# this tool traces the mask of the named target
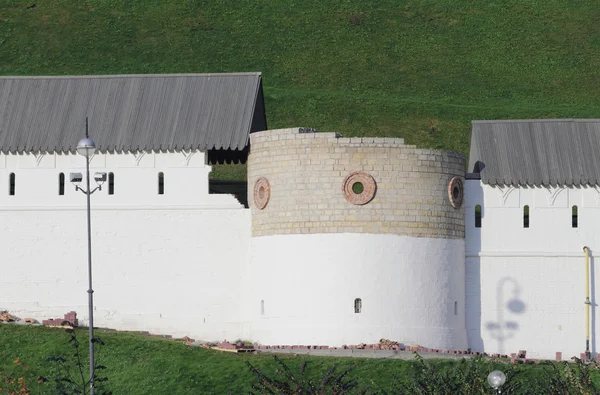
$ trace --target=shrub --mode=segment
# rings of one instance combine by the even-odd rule
[[[336,367],[335,365],[328,369],[317,383],[307,378],[305,374],[308,363],[304,362],[299,368],[296,376],[285,363],[274,355],[274,359],[280,368],[276,369],[276,377],[269,377],[257,368],[255,368],[248,360],[246,363],[250,369],[257,377],[257,382],[250,386],[260,394],[295,394],[300,393],[309,395],[332,394],[367,394],[367,389],[359,389],[357,380],[347,377],[353,368],[352,365],[340,373],[336,373]]]

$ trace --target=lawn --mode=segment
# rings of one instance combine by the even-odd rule
[[[97,331],[97,335],[106,343],[97,350],[97,363],[107,366],[106,373],[110,390],[117,394],[244,394],[251,389],[250,384],[255,380],[245,361],[266,372],[273,372],[275,368],[272,357],[267,355],[235,354],[187,346],[182,342],[148,337],[136,334],[121,333],[110,331]],[[37,375],[52,377],[53,364],[46,362],[47,358],[57,355],[70,356],[74,350],[69,344],[69,335],[58,328],[32,327],[0,324],[0,368],[4,365],[12,366],[17,358]],[[407,362],[393,360],[345,359],[292,356],[280,356],[283,360],[295,369],[305,360],[311,361],[307,373],[322,374],[333,364],[340,364],[340,369],[356,363],[355,375],[368,383],[372,380],[382,385],[390,384],[393,374],[404,374],[409,367]],[[80,350],[87,356],[87,329],[79,329],[76,334],[82,345]],[[87,362],[83,368],[89,372]],[[49,386],[47,393],[53,393]]]
[[[98,346],[96,353],[96,363],[108,367],[103,372],[108,378],[107,387],[115,394],[243,394],[251,390],[251,384],[256,382],[256,378],[246,364],[246,360],[272,378],[275,376],[276,363],[271,355],[237,354],[187,346],[183,342],[121,332],[96,330],[96,335],[106,344]],[[0,378],[3,371],[25,377],[34,393],[55,393],[52,385],[43,383],[38,391],[36,380],[39,375],[53,379],[61,377],[56,371],[56,365],[46,360],[51,357],[61,355],[72,361],[73,348],[69,341],[70,337],[63,329],[0,324]],[[338,373],[350,366],[355,366],[349,377],[357,379],[362,386],[369,386],[373,391],[391,390],[395,376],[403,380],[414,375],[413,361],[385,359],[337,358],[281,355],[281,359],[295,372],[304,361],[308,361],[307,376],[318,382],[331,366],[336,365]],[[515,373],[518,381],[523,383],[523,392],[544,378],[541,365],[517,365]],[[89,374],[86,358],[88,347],[88,330],[84,328],[75,330],[81,345],[84,377]],[[449,371],[458,365],[456,360],[437,360],[428,362],[439,371]],[[495,364],[494,368],[508,371],[508,365]],[[598,371],[593,371],[594,381],[598,382]]]

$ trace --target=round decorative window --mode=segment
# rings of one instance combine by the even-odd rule
[[[453,208],[457,209],[461,207],[463,202],[464,192],[464,186],[462,178],[458,176],[454,176],[450,181],[448,185],[448,194],[449,200]]]
[[[254,202],[256,207],[261,210],[266,207],[269,201],[270,197],[270,185],[267,179],[263,177],[257,178],[254,188]]]
[[[370,202],[374,198],[376,190],[376,182],[372,176],[364,172],[359,171],[350,173],[344,180],[342,187],[345,199],[352,204],[359,205],[363,205]]]

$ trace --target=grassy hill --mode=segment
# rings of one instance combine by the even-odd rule
[[[455,0],[420,1],[314,0],[231,1],[167,0],[102,0],[74,1],[7,0],[0,2],[0,75],[41,75],[263,71],[269,128],[304,126],[351,136],[396,136],[423,147],[439,148],[467,154],[470,124],[473,119],[564,117],[600,117],[600,29],[600,9],[594,1],[477,1]]]

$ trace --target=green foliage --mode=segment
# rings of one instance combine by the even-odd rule
[[[450,370],[427,362],[418,354],[414,353],[416,361],[413,366],[412,374],[407,378],[396,380],[392,393],[396,394],[433,395],[449,395],[460,394],[464,395],[493,394],[494,390],[487,384],[487,377],[490,372],[495,370],[494,363],[490,360],[481,356],[477,356],[470,359],[461,359]],[[502,394],[523,394],[521,384],[514,379],[516,373],[514,368],[510,365],[505,365],[502,369],[508,379],[502,388]]]
[[[255,367],[248,361],[246,362],[251,371],[256,375],[257,382],[251,386],[255,390],[260,394],[273,394],[277,393],[289,395],[300,393],[309,395],[330,394],[347,394],[354,393],[367,394],[367,389],[359,390],[358,381],[354,378],[352,379],[347,376],[352,370],[354,366],[350,366],[336,375],[336,365],[334,365],[327,370],[319,380],[309,379],[305,374],[308,362],[304,362],[300,367],[296,376],[291,370],[283,361],[276,356],[273,356],[274,360],[280,367],[276,369],[274,378],[266,375],[259,369]]]
[[[570,363],[565,361],[554,363],[545,363],[544,376],[544,380],[540,382],[540,392],[549,395],[576,394],[583,394],[596,395],[600,394],[600,387],[593,382],[592,377],[592,372],[597,373],[599,366],[597,362],[585,363],[578,358],[573,358],[574,363]]]
[[[89,358],[84,358],[80,351],[80,344],[77,338],[75,330],[66,328],[65,332],[69,334],[69,343],[73,349],[73,353],[71,358],[60,355],[49,357],[48,361],[55,364],[54,376],[53,380],[56,393],[62,395],[86,395],[90,393],[89,364]],[[95,364],[94,367],[94,394],[109,395],[113,393],[102,388],[108,378],[99,374],[107,366],[96,364],[98,361],[97,349],[96,345],[104,345],[104,343],[99,337],[95,337],[91,340],[94,345]]]

